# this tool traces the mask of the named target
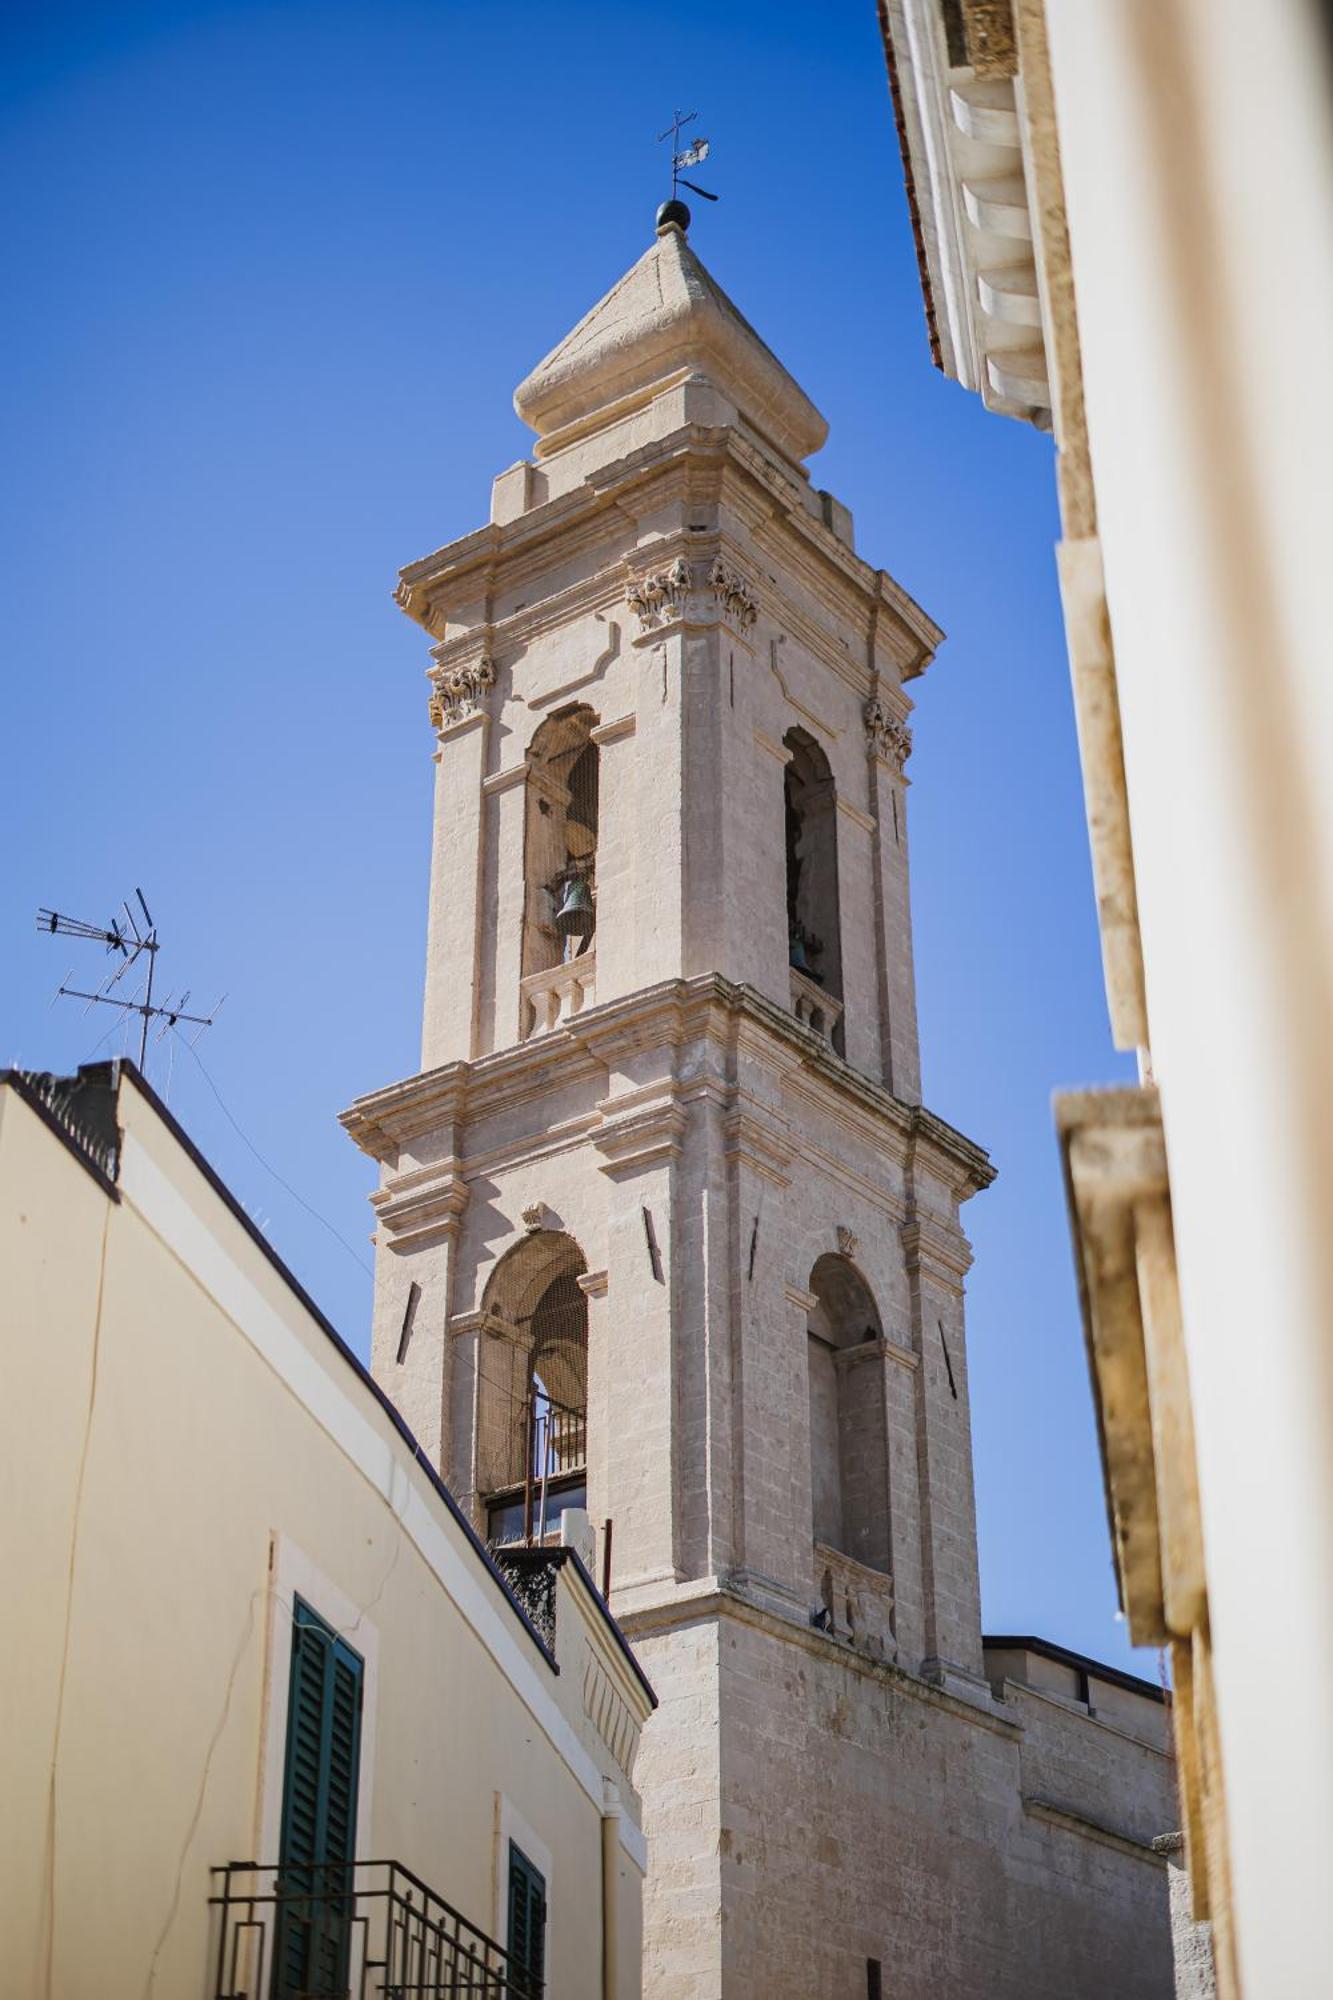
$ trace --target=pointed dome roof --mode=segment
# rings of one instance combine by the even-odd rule
[[[646,402],[659,390],[691,373],[707,377],[783,453],[798,462],[824,445],[828,427],[822,415],[721,289],[691,249],[677,223],[667,223],[647,252],[532,372],[515,392],[514,405],[519,416],[545,441],[573,426],[588,430],[599,411],[614,421],[627,401]]]

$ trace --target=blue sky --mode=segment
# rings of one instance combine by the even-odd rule
[[[647,246],[664,163],[655,139],[676,105],[699,107],[721,203],[696,217],[693,246],[827,414],[832,435],[813,472],[854,510],[861,554],[892,571],[951,635],[919,692],[911,797],[916,945],[927,1102],[991,1151],[1000,1177],[965,1213],[976,1249],[968,1316],[985,1616],[989,1630],[1033,1631],[1155,1677],[1155,1656],[1131,1653],[1119,1625],[1049,1099],[1055,1086],[1128,1076],[1109,1044],[1052,552],[1057,530],[1050,442],[983,409],[931,367],[872,0],[712,5],[359,4],[20,5],[0,17],[0,232],[9,299],[0,329],[0,563],[4,610],[5,868],[0,904],[0,1061],[59,1069],[108,1051],[106,1020],[49,996],[70,967],[81,984],[106,969],[95,951],[35,934],[38,903],[101,917],[141,883],[164,935],[163,983],[227,1005],[198,1049],[221,1099],[184,1049],[150,1049],[150,1073],[205,1152],[354,1346],[366,1349],[371,1171],[334,1122],[351,1098],[416,1068],[433,770],[423,694],[424,643],[389,598],[397,568],[485,519],[491,475],[526,452],[512,387]],[[256,1151],[330,1226],[312,1217],[256,1159]]]

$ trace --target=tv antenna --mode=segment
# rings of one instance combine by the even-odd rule
[[[684,169],[698,166],[709,157],[710,145],[706,138],[697,137],[682,148],[681,135],[684,128],[695,120],[698,112],[683,113],[677,110],[669,127],[657,136],[660,143],[670,139],[672,143],[672,177],[671,200],[676,202],[678,195],[678,186],[682,184],[701,197],[712,202],[718,201],[720,197],[704,189],[694,182],[684,177]]]
[[[102,944],[119,962],[96,993],[60,984],[56,996],[81,998],[90,1005],[102,1004],[118,1008],[125,1019],[137,1015],[140,1021],[139,1069],[146,1076],[149,1026],[155,1019],[161,1023],[157,1040],[182,1022],[197,1026],[194,1042],[212,1024],[226,996],[221,997],[209,1015],[187,1012],[188,989],[177,999],[154,1004],[153,994],[156,956],[162,944],[141,889],[136,888],[135,895],[142,921],[127,900],[107,925],[95,924],[43,907],[37,912],[37,929],[48,934],[69,936]],[[121,979],[146,957],[146,984],[142,1001],[114,992]]]

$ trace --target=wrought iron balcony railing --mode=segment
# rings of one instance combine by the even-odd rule
[[[543,1981],[513,1964],[507,1952],[396,1861],[367,1861],[354,1864],[304,1866],[287,1870],[253,1863],[231,1863],[213,1870],[216,1888],[209,1901],[220,1911],[214,2000],[542,2000]]]

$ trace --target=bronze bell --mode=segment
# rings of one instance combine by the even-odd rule
[[[810,956],[822,952],[822,942],[797,923],[789,932],[789,966],[808,979],[820,985],[824,984],[824,974],[817,970]]]
[[[583,876],[574,876],[567,881],[562,901],[554,916],[554,927],[559,934],[566,937],[590,937],[594,930],[594,909],[588,882]]]

